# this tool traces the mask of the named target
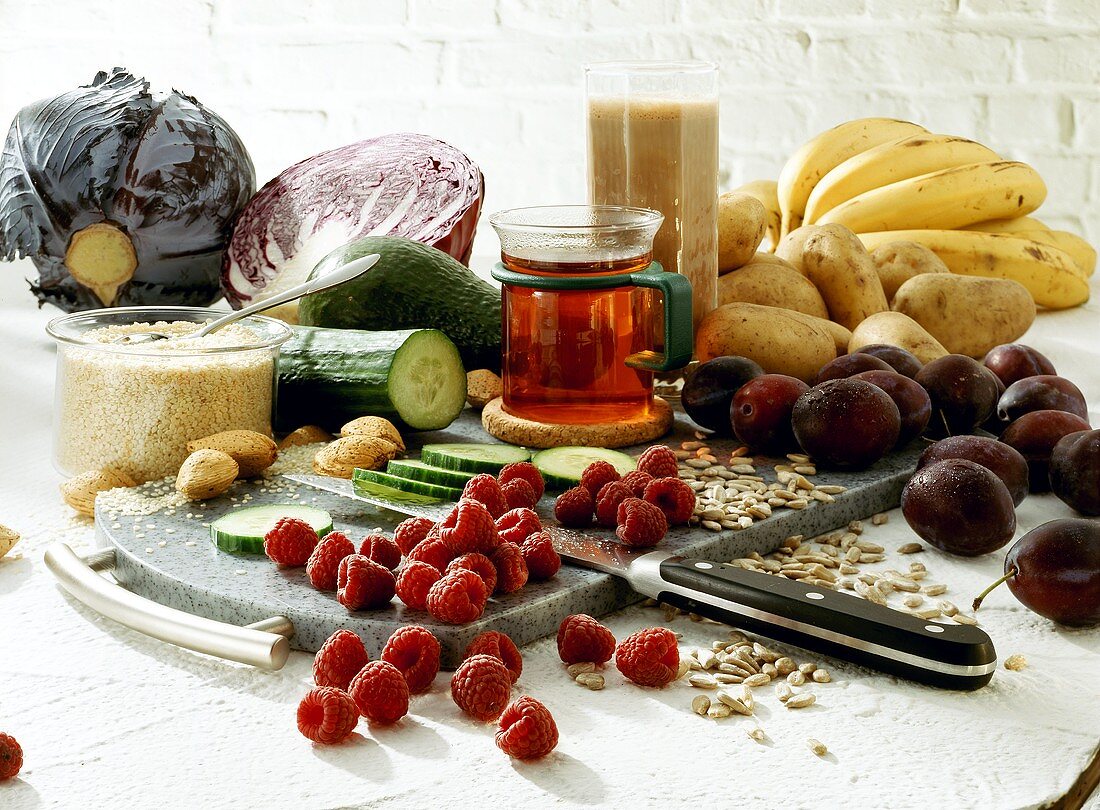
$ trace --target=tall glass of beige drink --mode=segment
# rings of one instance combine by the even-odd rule
[[[597,63],[586,66],[589,196],[591,204],[640,206],[662,212],[665,221],[653,242],[653,257],[668,271],[678,272],[689,279],[693,287],[693,327],[717,305],[718,72],[716,64],[696,61],[631,61]]]

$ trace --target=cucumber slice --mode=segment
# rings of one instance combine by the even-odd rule
[[[421,461],[435,467],[473,473],[498,473],[505,464],[530,460],[531,454],[526,449],[505,444],[466,444],[457,443],[425,445],[422,449]]]
[[[229,553],[264,554],[264,537],[280,519],[287,517],[299,518],[313,527],[321,537],[334,529],[329,513],[321,509],[295,504],[276,504],[238,509],[212,522],[210,529],[212,542],[221,550]]]
[[[543,450],[535,454],[531,460],[542,474],[548,489],[555,490],[568,489],[578,484],[585,468],[595,461],[608,461],[621,475],[636,469],[636,459],[624,453],[613,450],[595,447],[573,446],[565,446]]]
[[[398,477],[451,487],[462,488],[473,477],[473,473],[450,470],[432,466],[417,460],[402,460],[391,460],[387,466],[386,472]]]
[[[410,500],[406,497],[400,497],[390,494],[385,495],[404,502],[416,502],[433,503],[447,501],[457,501],[463,493],[461,489],[403,478],[390,474],[371,470],[355,469],[353,476],[353,486],[366,485],[363,488],[381,486],[405,496],[413,496],[427,500]],[[367,490],[380,494],[372,489]]]

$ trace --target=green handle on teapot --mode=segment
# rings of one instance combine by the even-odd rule
[[[690,362],[693,354],[692,335],[692,285],[686,277],[677,273],[651,271],[630,274],[630,283],[636,286],[656,289],[663,294],[664,353],[646,350],[629,355],[624,362],[629,366],[650,371],[666,371],[681,368]]]

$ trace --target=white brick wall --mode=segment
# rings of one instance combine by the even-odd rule
[[[912,118],[934,130],[978,138],[1006,156],[1030,161],[1043,173],[1051,193],[1040,215],[1100,242],[1100,0],[342,0],[0,0],[0,125],[5,126],[20,105],[89,80],[97,70],[117,64],[195,95],[227,118],[244,137],[263,180],[308,154],[362,137],[397,130],[418,130],[449,140],[479,161],[487,177],[487,210],[525,204],[584,200],[583,63],[601,58],[694,57],[719,61],[722,71],[722,165],[724,186],[777,173],[787,153],[814,132],[851,117],[882,114]],[[482,233],[477,252],[490,256],[497,247],[491,233]]]

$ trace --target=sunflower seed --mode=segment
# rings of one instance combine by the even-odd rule
[[[723,527],[719,524],[721,523],[711,520],[702,520],[701,525],[702,527],[711,531],[721,531]]]
[[[799,666],[799,671],[806,675],[810,675],[819,668],[815,663],[809,662],[805,662]]]
[[[926,620],[937,618],[941,615],[941,611],[936,607],[930,607],[930,608],[914,610],[912,612],[914,616]]]
[[[700,441],[685,441],[681,443],[681,448],[685,450],[694,451],[704,447],[705,445]]]
[[[682,679],[693,668],[690,660],[686,658],[681,658],[678,667],[676,678],[676,680]]]
[[[859,563],[862,555],[861,551],[856,545],[851,545],[844,554],[844,559],[847,563],[852,564]]]
[[[719,702],[715,702],[710,705],[707,712],[707,716],[716,719],[728,718],[732,712],[732,709],[726,704]]]
[[[872,518],[872,524],[877,526],[886,524],[889,520],[889,515],[886,513],[877,513]]]
[[[959,611],[958,607],[951,602],[946,600],[944,600],[937,604],[944,616],[950,617],[954,617]]]
[[[841,574],[850,575],[859,574],[860,569],[853,564],[845,562],[840,564],[838,569]]]
[[[846,491],[846,487],[839,485],[816,485],[816,490],[827,494],[834,495],[840,494]]]
[[[920,586],[916,583],[909,579],[895,576],[887,578],[887,582],[896,590],[907,592],[916,592],[920,591]]]
[[[792,696],[784,703],[788,709],[798,709],[810,706],[816,702],[816,696],[812,693],[804,692]]]
[[[794,694],[790,684],[782,680],[775,688],[776,697],[782,702],[786,702]]]
[[[717,668],[719,673],[742,678],[749,677],[749,672],[745,669],[731,662],[729,663],[722,663]]]
[[[811,676],[812,680],[817,683],[827,683],[831,682],[831,676],[829,672],[823,668],[819,668],[814,670]]]
[[[922,587],[921,590],[926,594],[930,596],[937,596],[947,592],[947,586],[944,584],[929,584]]]
[[[792,686],[800,686],[805,684],[806,678],[805,674],[799,670],[796,670],[788,674],[786,678],[787,683]]]
[[[691,705],[692,711],[698,715],[702,716],[706,716],[711,705],[711,701],[709,697],[701,694],[693,698]]]
[[[754,687],[767,685],[772,680],[769,676],[763,673],[759,673],[746,678],[743,682],[745,686]]]
[[[797,670],[797,665],[795,661],[789,657],[784,656],[777,659],[774,664],[779,675],[785,676],[791,672]]]
[[[755,703],[755,698],[751,689],[747,686],[743,686],[741,701],[751,712],[754,711]]]
[[[695,672],[688,675],[688,682],[692,687],[702,689],[710,689],[717,688],[718,684],[714,677],[708,674],[699,672]]]
[[[787,501],[785,505],[788,508],[798,510],[805,509],[809,502],[804,498],[796,498],[796,499]]]
[[[717,694],[718,701],[727,706],[736,713],[746,716],[751,716],[753,712],[750,708],[743,703],[740,699],[724,690],[720,690]]]
[[[1028,666],[1028,660],[1021,654],[1015,654],[1010,656],[1005,660],[1004,664],[1005,670],[1016,671],[1021,671]]]
[[[808,464],[800,464],[793,467],[793,472],[803,475],[816,475],[817,473],[816,467]]]
[[[596,672],[596,665],[592,662],[581,662],[572,664],[567,667],[567,671],[570,676],[575,679],[580,674]]]
[[[864,528],[863,524],[861,520],[852,520],[848,525],[848,531],[857,534],[861,534]]]
[[[828,753],[828,750],[824,743],[814,738],[807,738],[807,744],[810,750],[817,756],[822,757]]]
[[[698,458],[689,458],[684,462],[688,467],[699,470],[706,469],[712,466],[711,462]]]
[[[757,742],[763,742],[766,736],[765,732],[761,727],[757,726],[747,730],[747,733],[750,738]]]
[[[703,670],[708,670],[718,666],[719,660],[714,651],[708,650],[697,650],[694,656]]]
[[[913,608],[919,607],[923,601],[923,597],[918,594],[910,594],[903,599],[903,603],[906,607]]]
[[[897,548],[897,553],[902,554],[911,554],[921,552],[925,549],[922,544],[917,542],[910,542],[902,545]]]
[[[719,672],[713,676],[719,685],[723,685],[738,684],[743,682],[744,676]]]
[[[583,673],[577,676],[575,680],[579,684],[593,691],[603,690],[605,683],[603,675],[593,672],[590,673]]]

